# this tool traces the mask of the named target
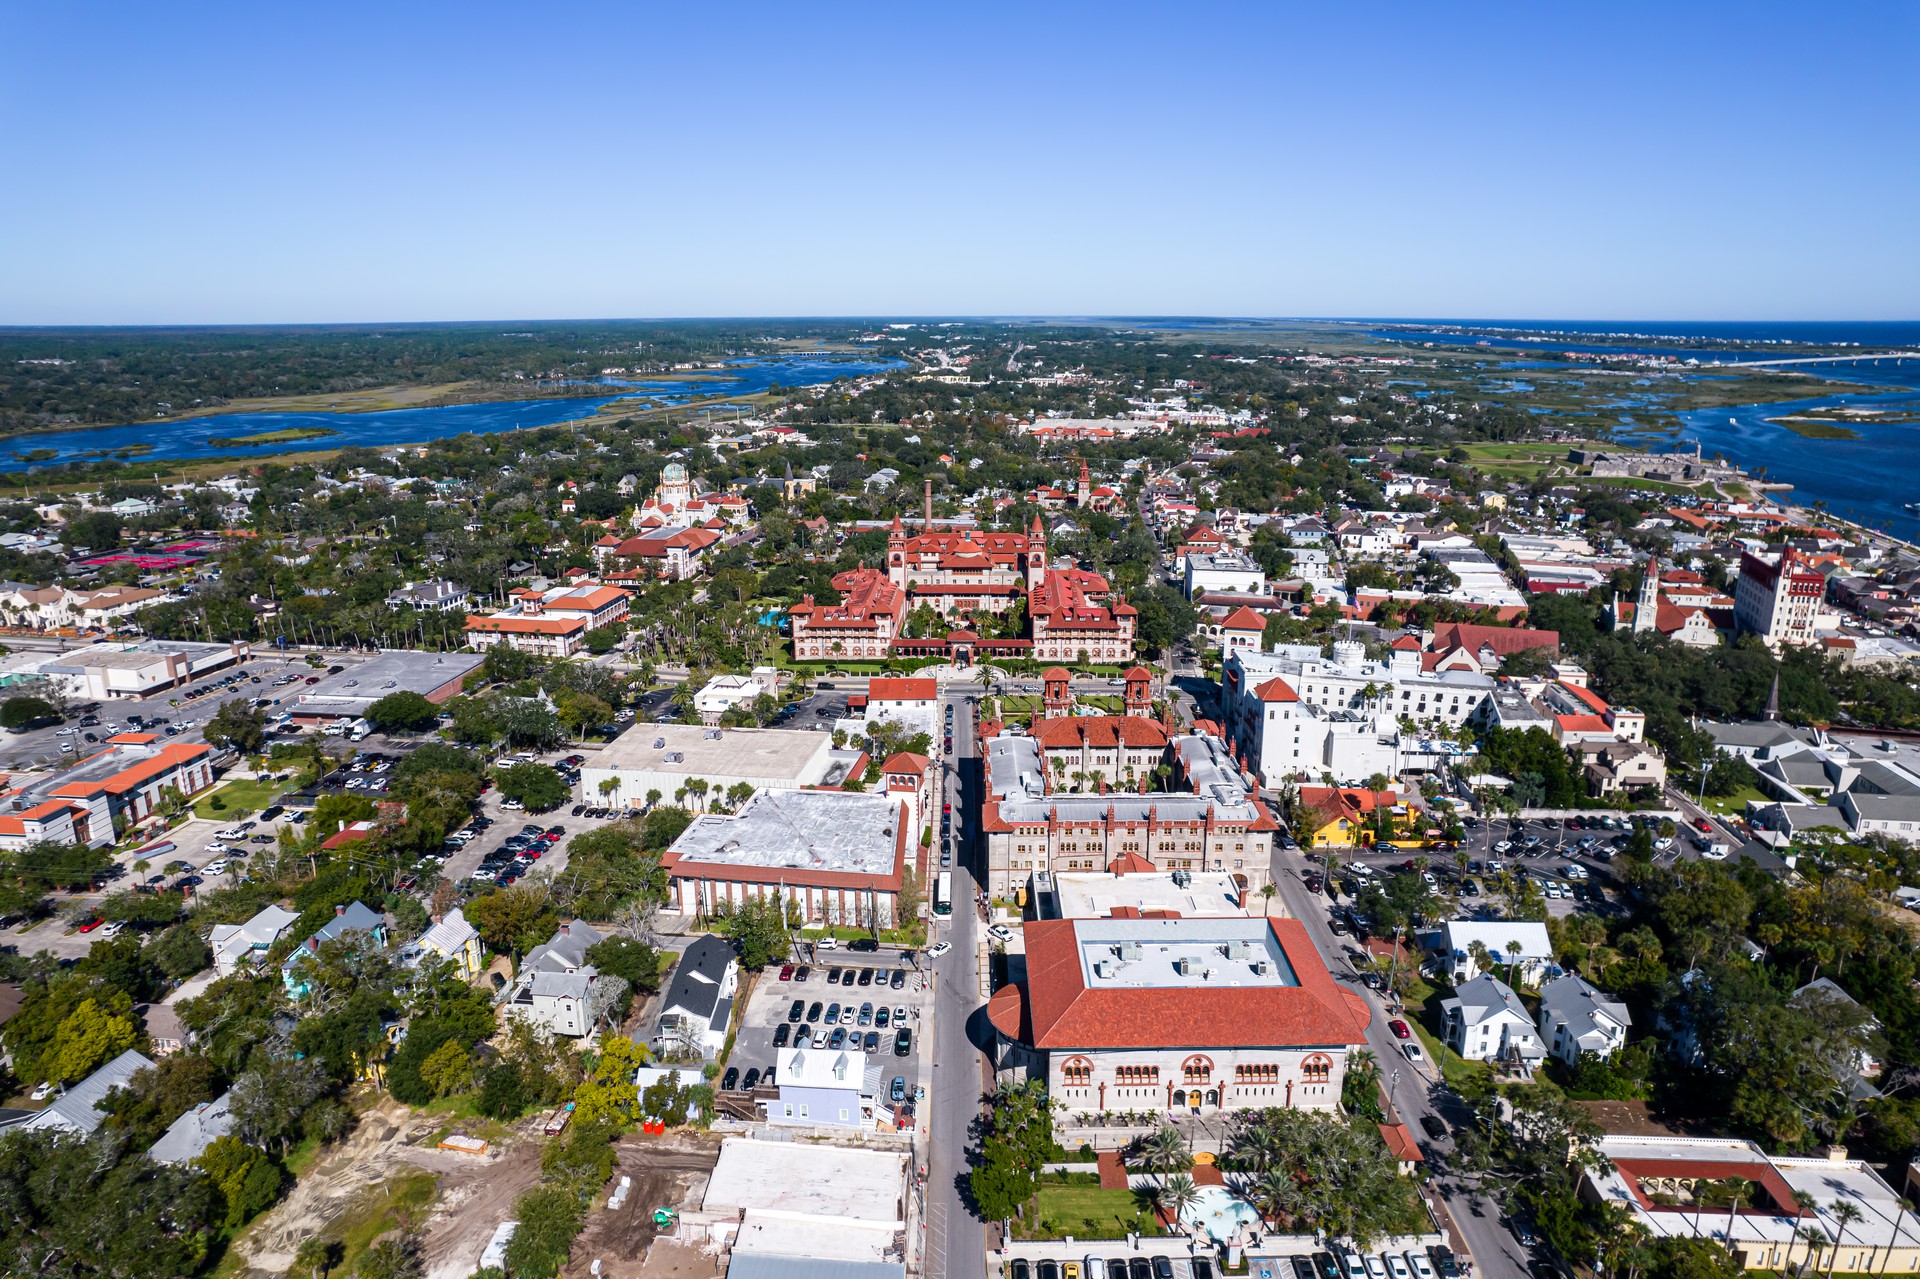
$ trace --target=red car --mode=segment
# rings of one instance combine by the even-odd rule
[[[1703,833],[1710,833],[1714,830],[1712,823],[1703,817],[1695,820],[1694,825],[1695,829]]]
[[[1411,1038],[1411,1032],[1408,1026],[1404,1021],[1395,1019],[1389,1022],[1389,1029],[1397,1039],[1405,1040]]]
[[[778,980],[785,982],[793,979],[795,968],[794,964],[785,964],[780,969],[778,975]]]
[[[102,916],[96,915],[79,925],[78,931],[82,933],[88,933],[102,926],[104,920]]]

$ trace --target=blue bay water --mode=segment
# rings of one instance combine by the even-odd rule
[[[466,433],[482,434],[545,426],[592,416],[599,406],[631,398],[638,409],[648,403],[687,404],[707,397],[752,394],[774,385],[805,386],[902,367],[900,362],[881,359],[846,361],[798,357],[730,362],[724,382],[667,378],[641,382],[602,380],[617,392],[607,396],[480,403],[356,413],[304,412],[250,412],[21,435],[1,444],[0,471],[14,471],[105,459],[117,450],[150,445],[126,460],[194,460],[260,456],[353,446],[377,447],[421,443]],[[335,433],[314,439],[259,446],[214,446],[209,440],[305,427],[323,427]],[[30,461],[24,455],[52,449],[56,456]]]

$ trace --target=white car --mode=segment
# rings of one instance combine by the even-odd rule
[[[1425,1253],[1417,1250],[1408,1250],[1405,1255],[1407,1261],[1412,1270],[1415,1279],[1436,1279],[1436,1272],[1431,1262]]]
[[[1402,1051],[1410,1062],[1421,1062],[1424,1058],[1424,1054],[1419,1044],[1415,1042],[1408,1042],[1403,1045]]]
[[[30,1095],[31,1100],[37,1102],[45,1101],[52,1096],[56,1085],[51,1081],[39,1084]]]
[[[938,959],[951,951],[952,947],[949,942],[942,941],[935,944],[928,949],[926,954],[929,959]]]
[[[202,874],[212,876],[225,874],[228,869],[228,864],[226,860],[220,859],[212,862],[203,868]]]
[[[1726,860],[1729,855],[1727,847],[1723,844],[1711,844],[1699,850],[1702,858],[1716,862]]]
[[[1577,863],[1570,863],[1565,868],[1565,873],[1569,879],[1583,881],[1590,878],[1590,874],[1586,867]]]
[[[99,938],[110,939],[118,936],[124,930],[125,924],[120,921],[110,921],[99,931]]]
[[[220,829],[215,833],[219,839],[243,839],[246,835],[246,830],[237,826]]]
[[[1391,1279],[1411,1279],[1411,1270],[1403,1255],[1396,1253],[1386,1253],[1385,1258]]]
[[[1660,851],[1666,851],[1673,847],[1675,842],[1673,838],[1669,837],[1659,837],[1654,842],[1654,847]]]
[[[1003,943],[1010,942],[1014,936],[1011,929],[1003,925],[995,924],[987,929],[988,934],[992,939]]]

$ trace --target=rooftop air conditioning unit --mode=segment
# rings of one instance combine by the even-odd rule
[[[1265,976],[1269,975],[1271,968],[1269,961],[1262,959],[1253,961],[1251,966],[1254,973],[1259,976]]]
[[[1251,950],[1249,943],[1243,940],[1229,941],[1225,949],[1226,958],[1237,961],[1244,961],[1250,958]]]
[[[666,740],[662,737],[660,738],[656,738],[653,744],[653,749],[664,749],[666,745]]]
[[[1119,957],[1121,961],[1126,962],[1139,961],[1142,957],[1143,951],[1140,943],[1130,941],[1121,943],[1119,947]]]
[[[1102,959],[1094,963],[1094,973],[1097,978],[1104,979],[1109,979],[1113,977],[1115,970],[1114,961]]]
[[[1181,975],[1191,975],[1197,967],[1196,963],[1192,958],[1183,957],[1174,961],[1174,970]]]

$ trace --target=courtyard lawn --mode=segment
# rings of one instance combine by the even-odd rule
[[[1723,797],[1708,797],[1705,802],[1705,807],[1716,814],[1723,816],[1739,816],[1745,813],[1749,802],[1767,803],[1769,798],[1756,788],[1751,786],[1742,786],[1733,794]]]
[[[1038,1223],[1030,1226],[1016,1223],[1014,1232],[1020,1237],[1034,1239],[1059,1239],[1068,1235],[1090,1239],[1117,1239],[1134,1232],[1147,1237],[1161,1234],[1161,1227],[1151,1210],[1144,1205],[1144,1196],[1133,1190],[1104,1189],[1095,1184],[1059,1184],[1043,1180],[1038,1191]]]
[[[1440,1005],[1443,993],[1421,981],[1408,998],[1406,1020],[1432,1061],[1438,1064],[1445,1083],[1456,1089],[1475,1075],[1485,1073],[1490,1069],[1482,1063],[1467,1061],[1442,1042],[1434,1029],[1442,1025]]]
[[[263,809],[282,793],[286,784],[280,781],[264,780],[236,780],[228,783],[196,801],[193,806],[195,816],[216,820],[237,818]],[[216,808],[212,802],[218,797],[222,805]]]

